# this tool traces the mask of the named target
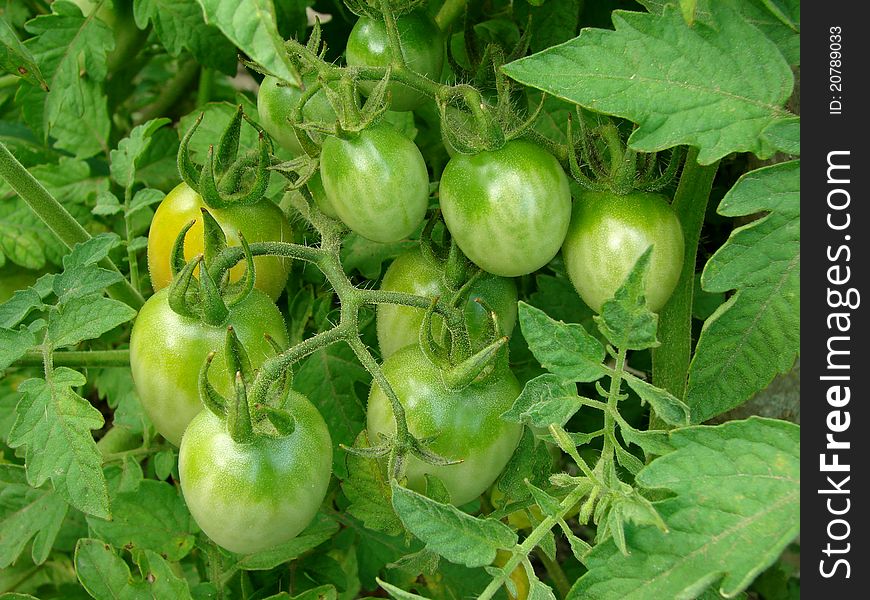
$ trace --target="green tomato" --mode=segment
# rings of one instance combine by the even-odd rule
[[[319,170],[308,180],[307,185],[318,209],[326,215],[334,219],[340,219],[336,211],[334,206],[326,194]]]
[[[497,313],[502,335],[509,335],[513,330],[517,316],[517,290],[513,280],[486,274],[472,286],[464,310],[468,331],[475,350],[482,348],[487,342],[486,336],[490,318],[487,312],[475,299],[480,297]],[[391,263],[383,278],[380,289],[432,297],[445,295],[449,292],[443,282],[441,265],[425,256],[420,249],[413,249],[402,254]],[[417,343],[424,311],[416,308],[382,303],[377,309],[377,335],[382,357],[385,359],[406,345]],[[443,326],[441,318],[435,314],[433,321],[436,333]]]
[[[566,234],[571,214],[571,198],[567,176],[555,157],[538,145],[522,140],[512,140],[497,150],[453,157],[444,169],[440,184],[440,204],[448,230],[467,257],[485,271],[505,277],[513,277],[530,273],[544,266],[557,254]]]
[[[438,80],[441,74],[445,53],[445,37],[432,18],[423,12],[416,12],[397,18],[396,23],[400,40],[401,51],[408,68],[433,80]],[[356,67],[388,67],[391,61],[390,46],[384,21],[365,17],[361,17],[354,26],[348,38],[346,56],[348,65]],[[426,97],[417,91],[399,82],[389,82],[388,87],[391,97],[390,108],[395,111],[405,111],[412,110],[424,102]],[[361,82],[360,87],[364,93],[370,94],[375,84],[374,82]]]
[[[291,540],[312,521],[324,499],[331,475],[332,445],[327,426],[317,409],[303,395],[290,391],[285,407],[294,418],[295,429],[288,435],[256,434],[249,443],[236,443],[229,434],[226,422],[208,410],[202,410],[190,424],[184,435],[179,452],[179,475],[184,498],[197,524],[215,543],[232,552],[247,554],[262,551]]]
[[[269,334],[281,348],[286,348],[288,343],[286,329],[282,315],[270,298],[256,289],[244,300],[231,309],[226,323],[219,326],[212,326],[195,319],[179,315],[169,307],[167,288],[149,298],[138,314],[131,333],[130,356],[133,380],[143,407],[160,434],[177,447],[187,425],[202,409],[197,383],[200,369],[211,350],[217,352],[209,371],[209,381],[225,398],[233,395],[233,379],[226,372],[224,349],[227,327],[231,325],[247,351],[253,367],[257,368],[276,353],[263,335]]]
[[[653,246],[648,273],[643,281],[648,308],[656,313],[664,306],[675,288],[681,273],[684,251],[684,237],[679,220],[665,197],[658,194],[637,192],[622,196],[607,192],[585,192],[575,201],[569,230],[563,246],[563,256],[570,279],[584,302],[599,313],[605,301],[611,298],[623,283],[638,259],[648,247]]]
[[[261,82],[257,97],[259,122],[269,135],[294,156],[302,155],[303,150],[290,123],[289,119],[302,94],[301,88],[284,83],[275,77],[267,75]],[[303,120],[311,122],[335,122],[336,115],[323,89],[319,89],[303,108]],[[305,76],[302,84],[311,85],[316,81],[316,76]]]
[[[159,206],[152,220],[148,237],[147,257],[152,286],[156,292],[169,285],[172,279],[170,263],[172,248],[179,233],[186,224],[193,220],[196,224],[187,232],[184,244],[184,256],[187,261],[203,252],[203,227],[201,210],[205,205],[202,197],[186,184],[181,183],[168,193]],[[239,231],[243,234],[248,243],[272,241],[292,241],[292,232],[289,222],[279,207],[266,198],[253,205],[209,210],[226,235],[229,246],[240,246]],[[290,259],[274,256],[259,256],[254,258],[255,270],[255,286],[266,293],[275,301],[284,289],[291,266]],[[230,270],[231,281],[239,281],[246,271],[245,261],[241,261]]]
[[[504,366],[498,367],[486,377],[458,391],[449,390],[443,383],[440,370],[425,357],[418,345],[409,345],[399,350],[382,364],[383,372],[405,410],[410,433],[419,439],[436,436],[429,446],[432,451],[447,458],[464,461],[455,465],[437,466],[426,463],[410,455],[406,467],[409,488],[424,492],[426,474],[435,475],[444,482],[454,505],[461,505],[475,499],[493,483],[509,461],[521,437],[522,426],[501,419],[500,415],[511,407],[522,390],[515,376]],[[368,437],[376,444],[380,434],[395,434],[395,423],[390,402],[376,382],[370,390],[367,412]]]
[[[424,159],[416,145],[390,126],[381,124],[364,130],[346,139],[328,137],[323,143],[320,162],[322,182],[327,196],[339,217],[350,229],[370,240],[383,243],[398,241],[407,237],[421,224],[428,206],[429,188],[429,177]]]

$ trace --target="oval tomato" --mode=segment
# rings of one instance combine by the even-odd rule
[[[303,395],[290,391],[285,407],[294,419],[295,429],[288,435],[255,434],[249,443],[237,443],[229,434],[226,422],[208,410],[202,410],[185,432],[179,454],[179,475],[184,498],[197,524],[214,542],[232,552],[247,554],[265,550],[288,541],[297,535],[312,521],[325,497],[331,475],[332,445],[326,424],[317,409]]]
[[[435,80],[440,77],[445,55],[443,34],[432,18],[423,12],[415,12],[396,19],[402,54],[408,67],[412,70]],[[346,56],[348,65],[359,67],[369,66],[376,67],[389,67],[391,58],[388,35],[383,21],[362,16],[354,26],[348,38]],[[398,82],[390,82],[388,87],[391,97],[390,109],[397,111],[405,111],[412,110],[422,104],[426,97],[415,90]],[[360,88],[368,95],[376,84],[372,82],[361,82]]]
[[[422,492],[425,487],[425,474],[432,474],[442,480],[450,494],[451,502],[456,505],[467,503],[483,493],[495,480],[509,461],[521,437],[522,426],[501,419],[500,415],[511,407],[522,390],[519,382],[506,366],[500,366],[482,380],[477,380],[459,391],[450,391],[443,383],[440,370],[428,360],[417,345],[408,345],[389,357],[382,365],[383,371],[405,409],[409,430],[418,439],[436,436],[429,446],[432,451],[447,458],[464,461],[458,464],[439,466],[429,464],[409,455],[406,467],[409,488]],[[368,438],[376,443],[380,434],[394,434],[395,423],[390,402],[376,382],[370,390],[367,412]]]
[[[302,90],[298,87],[283,83],[275,77],[267,75],[261,82],[257,97],[257,104],[260,124],[276,142],[295,156],[301,155],[303,151],[289,119],[302,94]],[[303,120],[315,122],[334,122],[336,115],[322,88],[308,100],[303,108]],[[317,77],[307,76],[303,78],[304,85],[312,85]]]
[[[364,130],[345,139],[329,136],[323,143],[320,162],[322,182],[327,196],[341,220],[351,229],[365,238],[382,243],[398,241],[409,236],[422,222],[428,205],[429,179],[425,161],[416,145],[390,126],[382,124]]]
[[[441,207],[448,230],[467,257],[485,271],[506,277],[528,274],[547,264],[558,252],[567,231],[571,213],[571,198],[567,176],[555,157],[538,145],[522,140],[512,140],[497,150],[452,157],[443,171],[439,190]]]
[[[169,285],[172,278],[170,264],[172,248],[179,233],[186,224],[195,219],[196,223],[187,233],[184,245],[185,260],[189,260],[203,252],[203,228],[201,210],[205,205],[201,196],[186,184],[181,183],[168,193],[159,206],[152,221],[148,237],[147,257],[152,286],[157,291]],[[264,199],[253,205],[209,210],[226,235],[229,246],[240,246],[238,234],[240,231],[249,243],[271,241],[292,241],[292,232],[289,222],[279,207],[270,201]],[[258,256],[254,258],[255,268],[255,286],[276,300],[284,289],[292,262],[287,258],[272,256]],[[246,270],[245,261],[240,261],[230,272],[231,280],[236,281],[242,278]]]
[[[472,345],[475,350],[482,348],[488,341],[485,336],[489,330],[489,314],[475,299],[481,297],[498,316],[501,334],[510,335],[516,322],[518,297],[515,283],[511,280],[486,274],[475,283],[470,291],[464,310],[466,322]],[[381,284],[381,289],[431,297],[442,296],[448,292],[443,280],[442,267],[435,261],[424,256],[420,249],[414,249],[400,255],[389,265]],[[424,311],[418,308],[389,304],[382,304],[377,306],[377,335],[382,357],[385,359],[404,346],[418,342]],[[437,332],[442,325],[440,316],[433,315],[433,324]]]
[[[684,238],[679,220],[665,197],[660,194],[637,192],[622,196],[607,192],[585,192],[576,199],[568,233],[563,246],[563,256],[570,279],[585,303],[599,313],[605,300],[610,299],[623,283],[638,259],[649,246],[653,247],[648,271],[644,283],[648,307],[655,312],[661,309],[670,297],[679,279],[682,268],[684,249]]]
[[[198,390],[199,371],[211,350],[218,352],[209,370],[209,380],[223,396],[232,397],[233,381],[226,371],[224,350],[227,327],[231,325],[248,353],[252,366],[256,368],[276,353],[263,334],[269,334],[281,348],[287,348],[288,340],[283,317],[270,298],[255,288],[247,298],[231,309],[227,322],[219,326],[212,326],[195,319],[179,315],[170,308],[168,301],[168,288],[158,292],[148,299],[135,320],[130,339],[130,357],[133,379],[143,407],[160,434],[176,446],[180,444],[185,427],[203,409]]]

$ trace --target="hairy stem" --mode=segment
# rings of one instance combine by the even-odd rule
[[[52,356],[52,361],[55,366],[62,366],[74,368],[89,367],[94,368],[117,367],[130,367],[130,354],[128,349],[117,350],[67,351],[55,351]],[[31,367],[43,365],[43,352],[32,351],[27,353],[12,364],[16,367]]]

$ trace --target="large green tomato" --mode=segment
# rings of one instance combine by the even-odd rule
[[[433,19],[423,12],[416,12],[397,18],[396,23],[400,40],[401,50],[407,66],[412,70],[436,81],[440,77],[445,55],[444,36]],[[389,41],[384,21],[363,17],[355,24],[348,38],[346,57],[349,66],[364,67],[388,67],[391,60]],[[391,109],[397,111],[408,111],[417,107],[425,100],[425,96],[403,84],[396,82],[390,82],[388,89],[391,95]],[[366,94],[370,93],[374,86],[374,82],[364,82],[359,85]]]
[[[607,192],[584,192],[575,202],[569,229],[563,248],[563,255],[569,276],[582,299],[593,309],[600,312],[603,303],[612,296],[623,283],[638,259],[648,247],[653,246],[650,263],[644,284],[646,298],[649,309],[656,312],[664,306],[678,282],[682,267],[684,251],[684,237],[679,220],[665,197],[658,194],[637,192],[622,196]]]
[[[260,123],[267,133],[283,147],[295,156],[301,155],[303,151],[289,119],[302,94],[300,88],[280,82],[276,77],[267,75],[261,82],[257,98],[257,104]],[[336,115],[326,96],[325,90],[321,89],[308,100],[303,108],[303,120],[311,122],[335,122]],[[306,76],[303,80],[304,85],[311,85],[316,81],[316,77]]]
[[[468,155],[461,154],[451,158],[443,172],[440,184],[440,204],[448,229],[465,255],[483,270],[506,278],[530,273],[544,266],[557,254],[566,234],[571,214],[571,198],[567,176],[555,157],[535,143],[514,139],[497,150]]]
[[[207,356],[212,350],[217,352],[209,371],[209,380],[224,397],[232,397],[234,379],[227,374],[224,351],[227,327],[231,324],[248,353],[252,365],[255,369],[276,353],[263,334],[269,334],[281,348],[286,348],[288,343],[286,329],[282,315],[270,298],[256,289],[244,300],[231,309],[226,323],[219,326],[212,326],[195,319],[179,315],[169,307],[167,288],[149,298],[138,314],[132,330],[130,344],[130,358],[133,378],[141,403],[160,434],[176,446],[180,444],[185,427],[203,409],[198,392],[198,374]]]
[[[187,232],[184,245],[185,260],[190,260],[203,251],[203,229],[201,209],[205,206],[202,197],[186,184],[181,183],[168,193],[157,209],[149,230],[147,254],[152,286],[156,291],[168,286],[172,279],[170,264],[172,248],[181,229],[192,220],[196,221],[193,227]],[[292,232],[289,222],[279,207],[270,201],[264,199],[253,205],[209,210],[226,235],[229,246],[240,246],[239,231],[243,234],[248,243],[272,241],[292,241]],[[255,286],[276,300],[284,289],[292,262],[287,258],[272,256],[259,256],[254,258],[255,268]],[[244,260],[230,270],[231,280],[236,281],[243,277],[246,269]]]
[[[329,136],[323,143],[320,162],[322,183],[328,199],[341,220],[351,229],[365,238],[382,243],[398,241],[407,237],[421,224],[428,206],[429,180],[426,164],[420,151],[413,142],[388,125],[381,124],[364,130],[345,139]]]
[[[497,313],[502,335],[510,335],[516,322],[517,314],[517,290],[513,280],[486,274],[475,283],[471,289],[464,309],[467,326],[474,350],[485,346],[490,317],[487,312],[475,299],[480,297]],[[428,258],[417,248],[402,254],[391,263],[383,278],[380,289],[432,297],[446,295],[447,289],[443,282],[442,267],[434,260]],[[382,357],[385,359],[404,346],[418,342],[424,311],[416,308],[382,303],[377,309],[377,335]],[[434,315],[433,324],[437,331],[442,325],[440,316]]]
[[[409,431],[419,439],[437,436],[430,444],[430,449],[441,456],[464,462],[447,466],[434,466],[410,455],[406,467],[409,487],[422,492],[425,487],[425,474],[435,475],[445,483],[453,504],[460,505],[469,502],[481,494],[493,483],[509,461],[521,437],[522,426],[501,419],[500,415],[511,407],[522,390],[515,376],[504,366],[499,367],[486,378],[476,381],[459,391],[450,391],[443,383],[440,370],[424,356],[418,345],[408,345],[398,351],[383,363],[383,371],[405,410]],[[376,382],[370,390],[367,412],[367,424],[369,439],[376,444],[380,434],[395,434],[395,423],[390,402]]]
[[[197,524],[214,542],[232,552],[247,554],[265,550],[288,541],[297,535],[312,521],[324,499],[331,475],[332,457],[332,444],[326,424],[317,409],[301,394],[290,392],[285,407],[294,418],[295,428],[290,435],[255,435],[249,443],[236,443],[229,434],[226,422],[204,409],[191,423],[184,435],[179,454],[179,475],[184,498]]]

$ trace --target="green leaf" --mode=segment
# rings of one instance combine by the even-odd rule
[[[34,487],[40,487],[50,478],[56,492],[82,512],[105,518],[109,516],[109,502],[106,484],[101,467],[101,456],[89,430],[102,428],[104,421],[102,414],[73,390],[86,382],[84,376],[70,369],[62,367],[54,370],[48,379],[30,379],[21,383],[18,390],[23,394],[16,408],[16,420],[9,434],[8,444],[14,448],[24,446],[28,482]]]
[[[50,91],[46,92],[35,86],[22,86],[15,98],[18,104],[27,103],[42,106],[32,114],[40,120],[35,129],[46,138],[50,135],[57,139],[55,146],[69,151],[79,158],[86,158],[106,150],[110,129],[107,101],[103,86],[107,73],[107,55],[115,47],[111,29],[99,19],[86,20],[73,3],[57,2],[52,4],[53,14],[36,17],[27,23],[26,30],[35,35],[25,44],[34,57],[47,80]]]
[[[394,508],[408,530],[425,543],[427,548],[452,562],[470,567],[478,567],[489,565],[495,558],[497,550],[501,548],[512,548],[517,542],[517,535],[506,525],[497,520],[476,518],[463,512],[451,505],[438,503],[422,495],[404,488],[393,482],[392,487]]]
[[[499,477],[497,484],[499,490],[504,493],[506,501],[521,500],[529,496],[529,490],[526,486],[526,481],[539,486],[546,485],[548,477],[552,470],[552,457],[546,444],[537,442],[531,428],[524,428],[522,437],[513,455]]]
[[[277,29],[274,5],[271,0],[197,0],[203,9],[207,22],[216,26],[243,52],[277,77],[297,86],[301,86],[301,79],[297,70],[290,61],[284,47],[284,42]]]
[[[796,156],[800,156],[800,117],[774,122],[764,130],[762,134],[765,139],[774,148],[782,152]]]
[[[14,30],[2,15],[0,15],[0,69],[25,79],[31,83],[39,86],[46,90],[48,87],[33,56],[19,40]]]
[[[567,324],[549,318],[544,312],[520,301],[519,306],[519,320],[523,335],[527,341],[530,349],[542,366],[554,373],[572,381],[585,382],[595,381],[604,375],[605,371],[601,364],[605,357],[604,347],[581,326],[576,324]]]
[[[554,423],[564,426],[567,422],[584,404],[578,396],[576,383],[568,381],[557,375],[549,374],[543,374],[527,382],[520,395],[515,401],[511,409],[502,414],[502,418],[510,421],[529,424],[535,427],[545,428]]]
[[[630,555],[621,554],[612,540],[598,545],[587,558],[588,572],[576,582],[568,598],[620,598],[626,600],[656,598],[694,598],[716,581],[721,595],[731,597],[745,589],[760,572],[777,560],[783,550],[798,534],[800,518],[800,427],[786,422],[756,418],[715,427],[693,427],[671,432],[670,441],[677,450],[653,461],[638,474],[636,481],[647,489],[669,489],[677,496],[653,504],[669,528],[667,533],[653,526],[625,525],[625,536]]]
[[[657,415],[665,422],[671,425],[677,426],[689,424],[690,411],[688,406],[665,390],[656,387],[628,373],[624,373],[623,377],[631,389],[635,391],[643,402],[649,403]]]
[[[583,0],[560,0],[545,2],[537,1],[533,8],[530,3],[514,2],[514,18],[524,26],[531,16],[531,36],[529,44],[532,52],[536,52],[571,39],[576,35],[583,6]]]
[[[365,369],[361,366],[350,348],[343,344],[333,344],[314,353],[303,363],[293,377],[293,387],[312,401],[323,416],[329,428],[334,448],[333,459],[333,471],[341,480],[347,476],[344,454],[338,444],[352,446],[357,435],[365,426],[365,413],[364,402],[359,393],[359,389],[365,389],[369,384],[371,377]]]
[[[175,600],[192,600],[187,582],[176,575],[169,564],[157,554],[147,550],[140,556],[139,565],[142,576],[134,578],[126,562],[116,554],[110,546],[99,540],[83,538],[76,545],[74,561],[77,577],[89,594],[95,598],[116,598],[120,600],[147,598],[171,598]]]
[[[593,318],[601,332],[614,347],[622,349],[641,350],[660,345],[656,338],[658,316],[647,308],[644,292],[644,279],[648,270],[652,247],[649,247],[638,259],[623,283],[616,291],[614,297],[604,302],[600,315]]]
[[[3,533],[0,537],[0,568],[5,569],[15,562],[32,538],[31,556],[34,563],[38,565],[46,561],[67,513],[68,505],[63,498],[49,490],[32,488],[26,482],[25,468],[13,465],[3,465],[5,473],[0,473],[0,529]]]
[[[699,164],[710,164],[732,152],[750,151],[762,158],[770,157],[773,150],[760,135],[770,123],[793,116],[782,108],[792,91],[794,80],[790,68],[774,44],[724,2],[711,4],[712,23],[697,22],[689,28],[676,6],[665,6],[661,15],[616,11],[611,14],[616,30],[586,29],[574,40],[506,65],[503,69],[513,79],[596,111],[626,118],[638,124],[629,141],[632,148],[645,152],[657,151],[683,144],[700,147]]]
[[[383,532],[389,535],[400,535],[404,529],[390,502],[392,492],[385,473],[376,459],[364,457],[346,452],[346,471],[349,475],[341,481],[342,490],[350,502],[347,512],[361,520],[367,528]],[[366,432],[362,431],[353,446],[367,449],[370,445]]]
[[[160,202],[164,199],[165,195],[162,191],[151,188],[144,188],[136,192],[130,203],[130,208],[128,212],[128,216],[131,215],[152,205]]]
[[[745,402],[751,395],[767,386],[776,374],[788,371],[796,359],[800,341],[800,162],[792,161],[752,171],[742,176],[720,203],[718,213],[732,217],[768,211],[766,216],[734,230],[728,240],[709,260],[702,275],[702,287],[709,292],[737,291],[704,324],[690,367],[686,402],[690,408],[693,422],[699,423]]]
[[[313,522],[297,536],[290,541],[286,543],[265,551],[240,557],[234,566],[244,570],[270,570],[290,561],[315,548],[334,536],[339,528],[338,522],[334,519],[319,513]]]
[[[89,516],[87,520],[92,531],[98,536],[119,548],[151,550],[174,562],[180,560],[193,549],[195,539],[192,534],[193,522],[185,504],[175,487],[167,483],[150,480],[142,480],[136,491],[113,494],[111,498],[113,516],[111,521]]]
[[[0,372],[7,368],[13,363],[20,358],[36,344],[36,337],[31,329],[23,326],[21,329],[15,330],[0,328]]]
[[[53,347],[58,348],[77,344],[82,341],[95,338],[123,323],[130,321],[136,315],[136,311],[122,302],[93,294],[89,296],[75,297],[59,306],[49,314],[48,325],[49,340]]]
[[[153,25],[157,36],[170,55],[177,57],[182,56],[184,50],[188,50],[201,65],[219,70],[228,75],[235,75],[237,62],[236,50],[217,27],[205,23],[202,9],[196,0],[137,0],[133,3],[134,15],[137,26],[141,29],[147,28],[149,20]]]
[[[397,600],[427,600],[425,596],[421,596],[404,590],[398,587],[386,582],[379,578],[378,577],[377,582],[391,597]]]
[[[148,121],[134,128],[127,137],[119,141],[117,149],[110,152],[110,171],[113,179],[123,188],[131,187],[136,179],[136,160],[147,151],[152,136],[157,130],[172,122],[167,118],[156,118]]]

